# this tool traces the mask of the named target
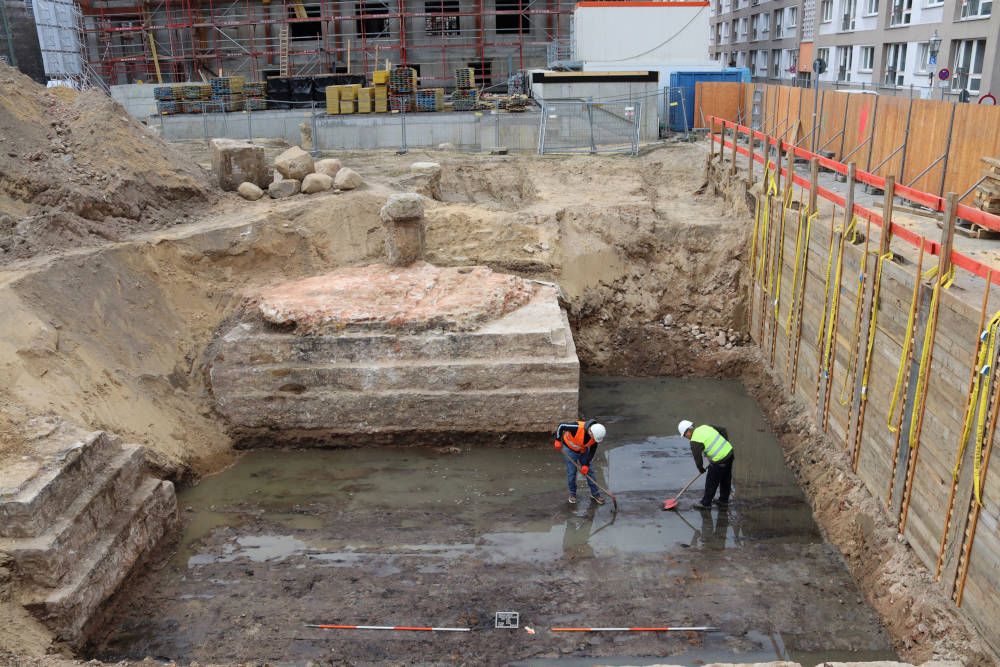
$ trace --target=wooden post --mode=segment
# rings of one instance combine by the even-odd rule
[[[710,162],[714,159],[715,146],[714,133],[715,120],[713,116],[709,123],[710,154],[709,158]]]
[[[894,201],[895,176],[891,174],[886,176],[883,205],[883,223],[879,251],[879,255],[881,256],[889,252],[891,240],[891,222],[893,213]]]
[[[777,194],[780,198],[783,193],[782,184],[781,164],[782,160],[782,143],[780,139],[776,139],[775,151],[776,155],[775,162],[775,178]]]
[[[810,181],[809,202],[807,214],[811,215],[818,212],[817,204],[818,190],[818,183],[819,163],[818,158],[814,157],[810,161]]]
[[[793,172],[794,162],[794,148],[791,144],[787,144],[788,148],[786,152],[786,189],[792,189],[794,186]]]
[[[946,204],[944,214],[941,245],[941,253],[939,259],[939,263],[938,278],[942,280],[951,268],[951,259],[955,229],[957,220],[957,215],[958,195],[952,191],[946,194]]]
[[[887,507],[893,517],[900,517],[902,509],[904,486],[908,472],[910,455],[908,432],[915,394],[915,384],[911,387],[910,378],[920,370],[914,366],[914,359],[919,358],[922,348],[922,337],[916,334],[924,328],[929,315],[929,307],[928,290],[922,289],[921,280],[925,240],[922,236],[920,242],[920,251],[915,279],[913,300],[916,299],[918,312],[909,349],[904,351],[906,368],[903,387],[904,395],[899,418],[896,423],[896,437],[892,471],[888,496]],[[898,487],[900,491],[894,498],[893,490]]]
[[[937,284],[933,286],[938,292],[938,299],[934,303],[926,324],[930,329],[924,333],[927,340],[927,357],[926,375],[920,390],[920,394],[914,407],[919,407],[915,432],[908,439],[913,442],[913,450],[909,468],[899,529],[900,534],[904,532],[906,523],[918,456],[924,415],[926,408],[925,404],[931,375],[931,368],[937,324],[937,315],[940,308],[940,291],[944,288],[939,285],[944,282],[951,265],[951,255],[956,222],[957,202],[957,193],[948,193],[941,242],[941,253],[939,257],[938,271],[935,277]]]
[[[732,141],[732,150],[731,163],[729,171],[730,176],[734,175],[736,171],[737,143],[738,130],[737,126],[734,122],[733,128]]]
[[[856,163],[852,161],[847,166],[847,183],[848,189],[845,198],[845,212],[844,227],[845,233],[854,215],[856,176]]]
[[[964,522],[953,520],[956,494],[962,499],[963,507],[967,507],[973,497],[972,490],[973,475],[968,461],[973,455],[976,437],[974,428],[970,433],[968,443],[959,443],[963,448],[961,456],[956,455],[955,468],[959,475],[953,476],[942,535],[935,575],[935,580],[940,580],[943,567],[946,571],[945,580],[954,582],[958,559],[961,549],[961,532],[965,526]],[[970,378],[966,394],[966,407],[963,417],[962,424],[975,416],[978,407],[972,396],[976,378],[979,373],[978,363],[980,351],[984,342],[979,334],[985,325],[993,271],[989,271],[986,280],[976,341],[972,358]],[[988,376],[983,382],[982,391],[987,392],[991,390],[991,382]],[[947,560],[948,567],[944,568]]]

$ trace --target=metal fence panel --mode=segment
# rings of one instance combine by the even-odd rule
[[[539,152],[543,154],[557,152],[620,152],[636,154],[638,150],[639,130],[641,121],[642,103],[638,101],[628,102],[607,102],[562,101],[544,103],[539,135]]]

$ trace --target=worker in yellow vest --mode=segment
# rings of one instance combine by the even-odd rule
[[[704,493],[700,502],[693,506],[698,509],[710,509],[715,493],[719,489],[719,499],[717,503],[721,506],[728,505],[732,481],[732,466],[734,458],[734,449],[728,439],[728,433],[724,427],[707,425],[694,426],[693,422],[684,419],[678,425],[678,430],[681,436],[690,440],[691,451],[698,469],[702,474],[706,471],[701,457],[708,458],[708,467]]]

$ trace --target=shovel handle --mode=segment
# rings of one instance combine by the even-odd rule
[[[681,490],[674,498],[675,502],[697,479],[699,479],[704,472],[699,472],[697,476],[687,483]]]

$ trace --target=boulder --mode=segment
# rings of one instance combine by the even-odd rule
[[[287,179],[294,179],[300,181],[308,174],[313,172],[314,160],[309,154],[298,146],[294,146],[281,154],[275,159],[275,168]]]
[[[416,162],[411,164],[410,169],[411,173],[434,175],[441,173],[441,167],[439,163],[431,162]]]
[[[334,178],[343,166],[340,160],[335,158],[327,158],[319,160],[314,163],[314,172],[318,174],[324,174]]]
[[[382,222],[418,220],[424,217],[424,198],[418,193],[406,193],[404,194],[393,194],[389,196],[386,203],[380,211]]]
[[[334,179],[327,174],[313,173],[307,175],[302,182],[301,192],[305,194],[312,194],[332,189]]]
[[[334,187],[341,190],[347,190],[354,189],[363,184],[363,178],[356,172],[349,168],[343,168],[338,171],[334,181]]]
[[[284,179],[271,183],[268,187],[268,193],[271,198],[277,199],[289,197],[297,194],[300,190],[300,181],[296,179]]]
[[[252,201],[257,201],[264,195],[264,191],[254,183],[248,182],[243,182],[239,187],[237,191],[243,198]]]
[[[212,159],[212,168],[218,180],[219,187],[226,191],[235,191],[242,182],[251,182],[263,188],[267,185],[269,176],[264,153],[264,147],[257,145],[253,145],[241,140],[223,139],[212,139],[211,143]]]

